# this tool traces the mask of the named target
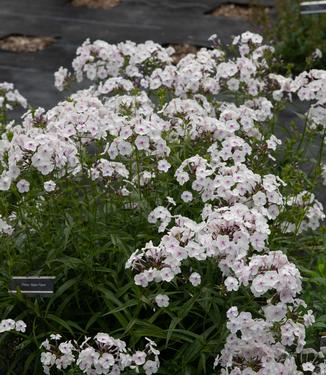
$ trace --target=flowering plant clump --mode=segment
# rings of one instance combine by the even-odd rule
[[[140,44],[128,42],[112,45],[103,41],[85,42],[77,51],[72,73],[62,66],[54,76],[58,90],[86,79],[91,82],[89,89],[79,90],[50,110],[29,109],[19,122],[4,123],[0,144],[1,233],[4,246],[3,285],[17,272],[56,275],[58,287],[51,299],[33,303],[19,294],[7,298],[1,306],[11,305],[10,313],[22,317],[33,330],[36,343],[42,348],[41,362],[44,373],[56,370],[90,374],[119,374],[124,372],[240,375],[272,375],[325,374],[324,355],[304,346],[317,344],[305,332],[316,320],[309,305],[300,298],[305,286],[296,262],[300,263],[296,247],[312,233],[318,233],[325,217],[322,204],[316,199],[315,190],[324,172],[323,159],[326,125],[326,77],[324,71],[305,72],[296,77],[283,77],[272,72],[269,63],[275,59],[273,47],[264,45],[260,35],[247,32],[233,39],[230,49],[223,49],[215,35],[211,37],[212,49],[203,48],[173,64],[173,50],[151,42]],[[302,101],[309,101],[309,105],[290,124],[283,124],[283,111]],[[22,349],[11,367],[19,370],[23,359],[27,371],[34,358]],[[300,168],[307,160],[306,153],[312,141],[318,147],[305,172]],[[32,346],[27,333],[14,350]],[[112,337],[130,337],[130,349],[123,340]],[[144,339],[148,340],[143,351],[136,350]],[[92,335],[79,346],[79,336]],[[282,125],[291,134],[284,140]],[[307,247],[320,242],[318,235]]]
[[[137,351],[134,353],[130,353],[130,349],[126,348],[126,343],[121,340],[117,340],[105,333],[98,333],[94,338],[96,348],[89,344],[90,338],[86,338],[84,342],[79,346],[76,341],[73,342],[69,341],[59,343],[62,335],[56,334],[50,334],[50,340],[47,339],[41,344],[45,351],[41,355],[41,360],[45,374],[49,374],[52,367],[63,370],[74,364],[84,373],[89,374],[120,374],[127,368],[133,369],[139,373],[139,366],[142,366],[146,375],[150,375],[156,373],[159,366],[158,351],[154,342],[149,339],[144,351]]]

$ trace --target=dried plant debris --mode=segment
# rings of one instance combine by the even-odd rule
[[[173,47],[175,51],[176,52],[172,55],[173,59],[173,63],[176,64],[183,58],[187,55],[191,53],[195,54],[199,49],[199,48],[193,45],[187,44],[170,44],[167,46]]]
[[[253,20],[255,16],[259,13],[263,12],[265,13],[269,13],[270,9],[268,7],[256,6],[252,6],[232,4],[223,4],[214,9],[213,11],[209,12],[210,15],[215,16],[221,16],[231,18],[239,18],[247,20]]]
[[[35,52],[40,51],[51,45],[56,42],[56,38],[52,37],[44,36],[32,36],[14,35],[10,35],[0,39],[0,49],[5,51],[21,53],[24,52]]]
[[[71,0],[73,6],[80,7],[84,6],[90,8],[96,8],[109,9],[114,7],[120,4],[121,0]]]

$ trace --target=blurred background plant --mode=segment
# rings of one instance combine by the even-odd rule
[[[259,7],[259,2],[254,1],[256,11],[253,20],[254,24],[258,21],[258,25],[265,38],[276,48],[276,54],[280,57],[280,61],[275,65],[275,69],[282,73],[292,73],[297,74],[308,69],[325,69],[326,65],[326,14],[300,15],[300,0],[275,0],[275,12],[264,12],[262,6]]]

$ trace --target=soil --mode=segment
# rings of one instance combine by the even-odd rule
[[[175,53],[172,55],[174,64],[176,64],[183,58],[188,54],[192,53],[195,54],[199,49],[199,48],[193,45],[187,44],[170,44],[168,45],[172,47],[175,49]]]
[[[244,6],[232,4],[226,4],[219,6],[212,11],[213,12],[208,13],[213,16],[221,16],[231,18],[238,18],[248,20],[253,20],[255,16],[258,12],[263,12],[268,13],[270,9],[266,7],[254,6]]]
[[[89,8],[96,8],[109,9],[119,5],[121,0],[71,0],[73,6],[82,7],[80,6],[85,6]]]
[[[5,51],[21,53],[24,52],[35,52],[40,51],[44,49],[50,45],[56,42],[56,39],[52,37],[32,36],[15,36],[11,35],[0,39],[0,49]]]

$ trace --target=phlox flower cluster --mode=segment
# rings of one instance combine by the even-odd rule
[[[325,218],[325,213],[324,213],[322,204],[315,198],[314,194],[307,191],[303,191],[295,196],[288,198],[287,202],[287,206],[301,209],[303,212],[303,217],[299,225],[285,221],[281,224],[285,233],[289,233],[294,232],[301,233],[306,230],[310,229],[315,230],[318,228]]]
[[[111,77],[119,77],[123,71],[126,77],[134,78],[139,81],[148,75],[157,65],[163,67],[172,61],[171,56],[173,49],[166,49],[151,41],[139,44],[130,41],[124,42],[114,45],[99,40],[92,43],[87,39],[77,50],[77,55],[72,64],[76,79],[79,83],[84,77],[92,81],[101,80]],[[61,68],[55,75],[55,85],[59,90],[63,90],[65,83],[71,76],[67,69]]]
[[[8,224],[8,222],[2,219],[0,215],[0,234],[1,234],[11,235],[13,233],[14,229],[14,227],[12,225]]]
[[[279,87],[273,92],[274,97],[280,100],[285,96],[291,96],[294,94],[302,101],[311,103],[310,107],[307,113],[308,125],[312,130],[319,130],[322,134],[325,132],[326,114],[326,71],[314,69],[308,72],[304,72],[294,78],[288,77],[286,78],[279,75],[271,74],[270,78],[276,81]]]
[[[256,96],[264,87],[264,83],[260,80],[256,79],[255,75],[258,67],[263,68],[265,64],[263,57],[263,51],[265,50],[260,47],[257,48],[258,40],[254,38],[240,56],[233,61],[226,61],[225,53],[221,49],[208,50],[204,48],[199,51],[196,55],[191,54],[182,59],[176,67],[171,66],[167,66],[163,69],[159,68],[153,71],[152,75],[147,80],[145,86],[154,89],[165,87],[173,89],[175,94],[182,97],[188,93],[203,92],[215,95],[226,89],[232,91],[237,91],[240,87],[248,91],[251,95]]]
[[[290,263],[285,255],[281,251],[271,252],[265,255],[253,256],[250,261],[247,268],[244,268],[239,271],[238,276],[244,284],[248,284],[248,281],[251,281],[251,290],[255,297],[260,297],[270,290],[275,290],[280,301],[284,303],[292,303],[297,294],[301,293],[301,277],[299,272],[293,263]]]
[[[0,178],[0,191],[8,191],[16,180],[17,182],[17,190],[21,193],[25,193],[29,191],[30,187],[30,183],[27,179],[31,169],[37,170],[41,175],[46,176],[52,173],[58,177],[65,175],[68,170],[73,174],[79,170],[79,163],[77,157],[77,146],[55,131],[49,131],[45,128],[47,120],[44,109],[38,109],[33,112],[27,112],[22,125],[17,125],[9,124],[0,141],[0,160],[2,172]]]
[[[264,249],[269,232],[266,218],[256,210],[251,210],[245,205],[239,203],[229,207],[214,209],[210,205],[206,205],[203,211],[203,221],[198,224],[188,218],[180,216],[175,217],[176,225],[170,230],[168,234],[163,236],[159,245],[155,246],[150,242],[140,251],[136,251],[128,260],[126,267],[138,270],[135,279],[136,284],[146,287],[149,282],[170,281],[181,272],[181,266],[184,261],[191,258],[202,261],[210,257],[216,258],[220,260],[219,266],[225,274],[229,274],[232,270],[237,269],[240,259],[245,258],[250,248],[260,251]],[[152,221],[152,216],[159,220],[162,215],[163,209],[155,210],[149,215]]]
[[[116,339],[105,333],[98,333],[92,340],[88,336],[80,346],[76,341],[62,341],[61,334],[53,334],[41,344],[42,351],[41,358],[44,373],[48,375],[51,373],[51,369],[65,370],[72,366],[76,366],[84,373],[88,375],[102,375],[100,374],[118,375],[122,373],[127,369],[131,369],[138,373],[141,367],[146,375],[151,375],[157,372],[159,367],[158,351],[154,342],[146,338],[147,343],[143,351],[138,351],[132,352],[126,345],[124,341]]]
[[[94,180],[106,178],[115,179],[119,177],[128,179],[130,172],[123,163],[113,161],[118,157],[128,159],[132,154],[139,153],[146,157],[151,158],[159,173],[166,173],[170,166],[166,159],[170,152],[167,142],[162,138],[162,134],[168,127],[166,122],[154,113],[154,108],[149,99],[145,94],[135,98],[131,97],[126,98],[118,97],[108,101],[105,105],[89,91],[83,91],[71,96],[71,99],[60,103],[46,113],[42,108],[25,113],[22,125],[8,124],[0,142],[0,161],[1,165],[0,190],[5,191],[9,190],[15,181],[19,193],[27,193],[31,187],[27,176],[33,170],[37,170],[42,176],[49,176],[49,181],[45,181],[44,190],[49,192],[54,190],[53,186],[59,178],[70,176],[72,178],[83,171]],[[101,156],[96,154],[92,165],[85,165],[83,158],[86,146],[98,141],[102,143]],[[142,171],[141,180],[144,186],[155,174],[149,171]],[[133,117],[129,119],[122,113],[127,109],[134,113]],[[135,179],[135,164],[132,168],[133,174],[130,179]],[[141,104],[142,112],[138,114]]]
[[[279,209],[283,204],[283,198],[279,191],[279,187],[284,184],[282,180],[271,174],[263,176],[256,174],[246,166],[246,164],[240,161],[235,161],[230,157],[226,156],[225,144],[236,153],[239,140],[235,138],[230,138],[222,143],[222,148],[219,152],[215,143],[207,150],[211,155],[210,162],[197,155],[188,159],[184,160],[175,173],[176,180],[182,186],[189,181],[194,194],[199,194],[202,202],[226,202],[231,204],[240,203],[249,203],[269,218],[274,219],[278,216]],[[239,158],[239,152],[235,158]],[[229,161],[228,165],[225,160]],[[230,164],[230,160],[234,165]]]
[[[27,100],[21,95],[17,89],[15,89],[13,83],[3,82],[1,83],[0,84],[0,108],[4,111],[12,110],[14,107],[19,106],[26,108],[27,106]]]
[[[91,170],[91,177],[94,181],[100,177],[105,178],[109,177],[112,178],[121,177],[128,178],[129,174],[129,172],[126,168],[124,164],[117,162],[108,161],[107,159],[100,159],[96,164]]]
[[[282,343],[278,342],[273,334],[274,330],[279,330],[279,323],[273,323],[274,320],[254,319],[251,313],[247,312],[239,312],[236,307],[232,307],[227,313],[228,320],[227,325],[230,332],[225,346],[220,355],[215,359],[215,367],[219,364],[225,368],[234,367],[231,371],[223,369],[221,374],[226,375],[251,375],[258,374],[262,375],[267,374],[275,375],[280,374],[284,375],[297,374],[303,374],[297,369],[297,365],[293,357],[289,356],[284,349],[284,345],[291,346],[296,340],[300,344],[304,344],[304,334],[305,330],[303,325],[285,317],[287,310],[282,306],[276,308],[273,319],[281,320],[285,321],[281,327],[281,331]]]
[[[2,333],[12,331],[20,332],[24,333],[26,329],[26,325],[22,320],[18,320],[16,321],[12,319],[4,319],[0,321],[0,333]]]

